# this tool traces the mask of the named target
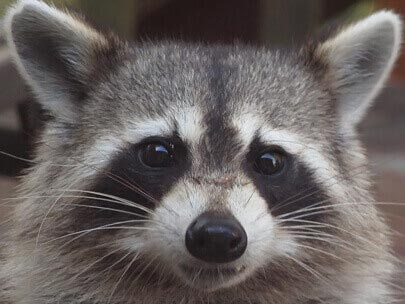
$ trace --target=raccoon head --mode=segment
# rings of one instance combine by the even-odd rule
[[[267,303],[290,303],[288,299],[327,299],[345,297],[355,304],[369,298],[370,303],[384,294],[384,280],[391,271],[385,225],[379,217],[370,194],[366,162],[356,136],[356,128],[387,78],[399,51],[401,24],[398,16],[388,11],[379,12],[360,22],[330,34],[327,39],[287,52],[240,46],[204,46],[169,42],[130,44],[93,28],[77,16],[60,11],[39,1],[21,1],[9,12],[6,22],[9,45],[16,63],[40,103],[52,116],[41,137],[35,165],[24,181],[24,190],[31,196],[16,209],[20,242],[36,247],[36,262],[29,267],[35,274],[36,293],[78,299],[97,299],[97,303],[130,302],[146,292],[150,303],[163,303],[169,295],[178,295],[178,303],[187,298],[232,300],[245,298],[251,300],[266,299]]]

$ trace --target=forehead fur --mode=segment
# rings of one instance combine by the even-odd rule
[[[258,129],[265,124],[300,132],[304,131],[310,134],[317,134],[317,130],[325,131],[332,128],[333,116],[332,95],[326,83],[311,72],[311,68],[298,53],[292,53],[287,56],[275,51],[263,50],[259,51],[248,47],[236,46],[210,48],[169,43],[167,44],[156,44],[132,48],[124,61],[110,76],[109,80],[99,84],[90,97],[85,110],[94,125],[103,128],[107,126],[122,128],[123,124],[132,123],[139,120],[164,119],[177,129],[194,122],[188,126],[194,128],[193,135],[189,129],[185,137],[196,137],[200,132],[198,130],[214,124],[219,128],[226,120],[230,125],[243,123],[247,126],[253,116],[261,125],[253,127]]]

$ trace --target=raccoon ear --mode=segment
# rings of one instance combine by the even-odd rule
[[[337,96],[337,109],[341,124],[343,128],[352,128],[360,122],[367,110],[387,79],[398,56],[401,42],[401,21],[398,15],[388,11],[380,11],[357,23],[342,30],[317,46],[317,54],[328,67],[328,77]]]
[[[68,115],[74,112],[74,108],[85,97],[86,89],[93,79],[94,74],[103,64],[103,57],[111,53],[111,40],[97,31],[75,16],[68,14],[37,0],[21,0],[7,12],[4,24],[8,43],[13,58],[21,73],[37,96],[40,103],[47,109],[57,115]]]

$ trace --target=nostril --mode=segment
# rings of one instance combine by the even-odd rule
[[[225,263],[233,261],[241,257],[245,251],[247,246],[247,236],[245,231],[239,222],[235,218],[230,216],[226,217],[210,213],[206,213],[199,216],[187,229],[185,242],[188,251],[195,257],[206,262],[221,263]]]

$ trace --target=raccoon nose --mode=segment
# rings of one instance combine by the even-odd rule
[[[197,218],[188,228],[186,234],[186,246],[189,252],[195,257],[203,261],[213,263],[226,263],[231,262],[241,257],[245,251],[247,246],[247,236],[245,231],[239,222],[235,218],[231,217],[220,216],[210,213],[204,213]]]

